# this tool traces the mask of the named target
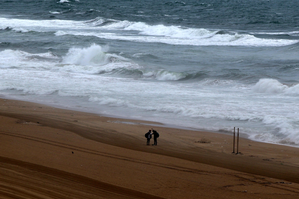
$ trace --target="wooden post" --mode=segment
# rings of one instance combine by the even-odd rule
[[[238,127],[237,138],[237,153],[235,154],[239,154],[239,129]]]
[[[231,153],[235,153],[235,128],[234,126],[233,139],[233,152]]]

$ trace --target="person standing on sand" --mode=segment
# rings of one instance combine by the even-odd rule
[[[156,130],[152,129],[152,133],[154,137],[154,142],[153,147],[154,145],[157,146],[157,139],[159,136],[159,134]]]
[[[150,139],[152,138],[152,134],[150,129],[145,135],[145,136],[147,139],[147,145],[150,145]]]

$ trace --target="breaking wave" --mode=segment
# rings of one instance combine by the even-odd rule
[[[284,46],[298,43],[298,40],[287,39],[259,38],[252,34],[248,33],[242,33],[219,30],[210,30],[202,28],[190,28],[172,25],[173,26],[159,25],[150,25],[144,22],[120,21],[111,19],[97,18],[93,20],[85,21],[59,20],[40,20],[18,19],[12,19],[0,18],[0,29],[5,29],[7,28],[22,32],[32,31],[45,32],[56,32],[56,36],[68,35],[92,36],[107,39],[123,40],[128,41],[157,43],[162,43],[174,45],[208,46]]]
[[[85,22],[94,26],[99,26],[103,29],[108,30],[112,30],[137,31],[137,37],[122,37],[116,34],[115,35],[95,34],[94,36],[100,37],[104,38],[109,39],[109,35],[113,39],[117,39],[117,37],[122,40],[129,40],[143,42],[158,42],[170,44],[181,45],[210,46],[208,45],[229,46],[280,46],[291,45],[299,42],[296,40],[278,39],[274,39],[256,38],[253,34],[247,33],[243,33],[233,32],[222,30],[210,30],[202,28],[189,28],[178,26],[166,26],[161,24],[159,25],[150,25],[144,22],[140,22],[108,20],[102,18],[98,18]]]
[[[268,93],[272,94],[281,93],[297,95],[299,95],[299,84],[291,85],[282,84],[282,83],[277,80],[273,79],[260,79],[253,87],[253,91],[260,93]]]

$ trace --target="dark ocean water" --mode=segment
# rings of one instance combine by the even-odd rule
[[[151,1],[125,0],[127,1],[57,0],[32,1],[0,0],[0,93],[6,97],[38,102],[66,108],[117,116],[157,121],[186,128],[204,129],[214,131],[230,131],[235,127],[240,127],[242,134],[252,139],[267,142],[294,145],[299,145],[299,52],[299,2],[295,0],[201,0],[173,1],[169,0]]]
[[[1,0],[1,13],[4,14],[34,19],[57,19],[80,20],[86,20],[101,17],[108,19],[135,21],[145,22],[152,25],[157,24],[186,26],[185,27],[226,29],[230,28],[242,30],[291,30],[299,26],[298,2],[295,0],[289,0],[285,1],[279,0],[197,0],[178,1],[164,0],[159,1],[145,0],[143,1],[131,0],[119,1],[121,0],[99,1],[90,0],[80,1],[73,0],[65,1],[46,0],[40,1],[27,0],[23,1],[11,0]],[[60,12],[58,15],[52,12]]]

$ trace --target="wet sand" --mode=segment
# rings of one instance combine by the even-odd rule
[[[105,117],[93,114],[55,108],[33,103],[3,99],[0,100],[0,198],[123,198],[249,198],[282,198],[286,199],[299,197],[299,148],[255,142],[241,137],[238,155],[232,153],[232,135],[178,129],[155,126],[160,124],[149,122]],[[152,127],[159,131],[158,146],[147,146],[144,134]]]

